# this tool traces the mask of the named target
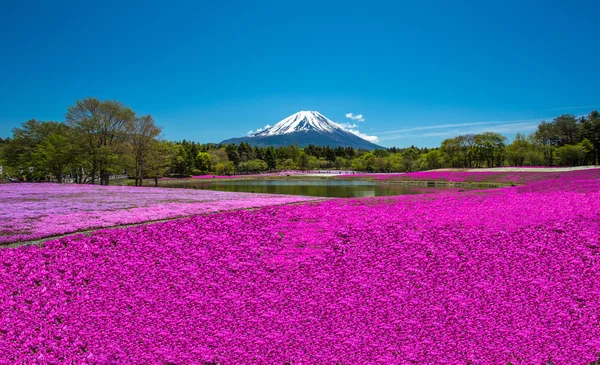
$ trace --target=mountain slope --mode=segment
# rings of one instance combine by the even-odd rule
[[[371,150],[384,148],[368,141],[352,133],[347,131],[341,126],[315,111],[301,111],[286,118],[272,126],[254,133],[246,137],[234,138],[220,142],[226,144],[246,142],[253,146],[258,146],[262,147],[271,146],[285,146],[298,144],[301,148],[310,144],[315,145],[335,147],[350,147]]]

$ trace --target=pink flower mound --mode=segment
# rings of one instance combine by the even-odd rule
[[[281,171],[269,173],[252,174],[240,175],[200,175],[192,176],[193,179],[249,179],[262,177],[269,176],[292,176],[312,174],[321,172],[326,173],[331,173],[333,177],[333,175],[338,174],[347,173],[347,171],[332,170],[292,170],[288,171]]]
[[[460,182],[486,182],[509,183],[526,184],[531,182],[558,179],[564,179],[568,181],[584,180],[589,179],[596,179],[600,178],[600,169],[589,169],[564,172],[537,172],[533,171],[511,172],[486,172],[468,171],[432,171],[414,172],[398,174],[371,174],[355,175],[353,176],[371,177],[375,180],[398,180],[402,181],[411,180],[441,181]]]
[[[0,184],[0,194],[2,201],[0,208],[0,243],[28,240],[91,229],[173,218],[220,211],[282,204],[319,199],[312,197],[239,193],[198,190],[145,188],[132,187],[44,184]]]
[[[583,181],[579,193],[557,180],[556,188],[548,192],[543,184],[481,192],[355,200],[340,199],[317,203],[218,214],[63,238],[39,247],[0,250],[0,364],[29,363],[142,364],[287,364],[508,364],[582,364],[593,361],[600,350],[600,221],[600,180]]]
[[[225,176],[219,175],[199,175],[195,176],[192,176],[193,179],[225,179],[238,178],[241,176],[231,175],[223,175]]]

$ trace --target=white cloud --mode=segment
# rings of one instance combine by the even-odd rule
[[[401,130],[382,132],[378,133],[386,135],[381,140],[393,140],[411,138],[436,137],[444,137],[449,138],[466,134],[475,134],[482,133],[487,131],[501,133],[506,133],[521,132],[526,133],[534,131],[542,120],[549,120],[552,118],[541,118],[537,119],[514,121],[480,122],[449,124],[433,126],[427,126],[408,128]],[[421,133],[405,133],[408,132],[417,132],[419,131],[428,131]],[[434,131],[438,129],[441,131]]]
[[[346,113],[345,116],[348,119],[360,122],[364,122],[365,120],[362,114],[354,115],[352,114],[354,113]]]
[[[337,123],[342,129],[370,142],[375,143],[379,142],[379,138],[376,136],[368,135],[363,133],[358,130],[358,124],[351,122],[347,122],[345,123]],[[364,116],[361,114],[354,115],[353,113],[346,113],[344,116],[352,121],[360,122],[364,122],[365,120]]]
[[[379,142],[379,138],[377,136],[373,136],[362,133],[358,130],[358,125],[354,123],[335,123],[334,121],[335,124],[344,130],[370,142],[375,143]]]
[[[350,129],[357,128],[358,126],[357,124],[353,123],[336,123],[345,129]]]
[[[272,126],[268,124],[263,127],[264,128],[259,128],[256,130],[255,131],[251,130],[246,134],[249,136],[251,136],[255,134],[259,133],[271,127]]]
[[[377,136],[373,136],[367,135],[358,131],[359,130],[355,130],[349,129],[351,130],[347,130],[347,131],[356,135],[359,137],[372,143],[377,143],[379,142],[379,138]]]
[[[595,108],[600,107],[600,106],[596,105],[592,105],[594,106],[569,106],[556,108],[552,109],[548,109],[547,111],[553,111],[570,110],[580,109]]]
[[[469,127],[487,125],[512,124],[527,122],[540,122],[543,120],[550,120],[553,118],[542,118],[521,120],[503,121],[492,121],[478,122],[460,123],[448,124],[434,125],[414,127],[388,131],[378,132],[378,134],[382,135],[403,133],[408,132],[429,130],[444,129],[460,127]]]

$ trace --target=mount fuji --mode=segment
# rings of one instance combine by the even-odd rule
[[[368,141],[347,130],[341,125],[332,121],[316,111],[301,111],[282,120],[276,124],[249,134],[247,137],[234,138],[222,141],[221,144],[236,144],[245,142],[253,146],[265,147],[268,146],[280,146],[297,145],[300,147],[304,147],[310,144],[314,145],[336,147],[350,147],[369,150],[385,148]]]

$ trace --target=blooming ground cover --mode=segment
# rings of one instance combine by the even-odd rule
[[[528,168],[523,171],[515,171],[514,168],[508,171],[481,171],[430,171],[403,173],[373,174],[368,174],[341,176],[337,178],[368,178],[380,181],[436,181],[483,183],[481,182],[497,183],[530,184],[534,182],[547,181],[554,181],[559,179],[571,186],[576,186],[578,181],[587,181],[597,179],[600,175],[600,169],[585,169],[569,171],[536,171]]]
[[[96,228],[166,219],[205,213],[244,208],[251,208],[312,200],[316,199],[310,197],[222,192],[201,190],[167,189],[82,185],[38,184],[0,184],[0,243],[28,240]]]
[[[324,176],[347,175],[356,173],[354,171],[342,170],[288,170],[286,171],[281,171],[269,173],[252,174],[242,175],[202,175],[192,176],[193,179],[253,179],[272,176],[313,176],[315,175]],[[168,178],[162,178],[165,179],[170,179]]]
[[[547,364],[589,364],[600,351],[600,173],[596,173],[565,175],[498,190],[422,196],[405,196],[362,199],[342,199],[199,216],[148,225],[100,231],[89,236],[75,235],[47,242],[44,246],[0,250],[0,364],[27,363],[142,364],[375,364]]]

